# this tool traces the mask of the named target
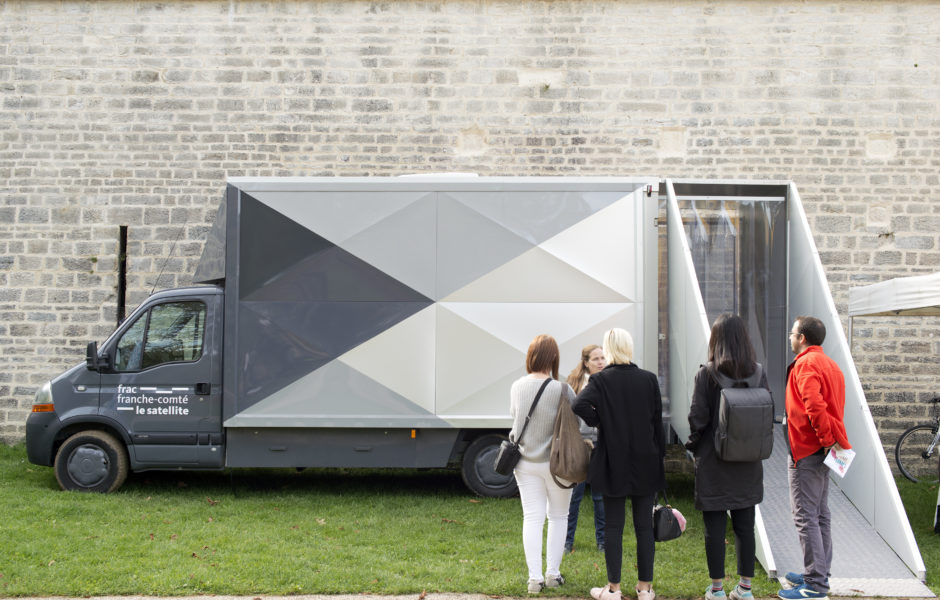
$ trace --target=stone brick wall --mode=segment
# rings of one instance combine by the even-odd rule
[[[390,175],[428,171],[471,171],[486,175],[622,175],[795,180],[800,190],[838,307],[845,311],[848,287],[940,268],[940,136],[940,4],[929,0],[873,1],[491,0],[410,2],[6,2],[0,3],[0,439],[20,441],[34,391],[45,379],[82,359],[86,341],[103,339],[115,324],[119,226],[128,226],[128,308],[133,307],[153,289],[188,283],[227,176],[280,175]],[[855,353],[862,380],[887,438],[921,414],[937,385],[940,325],[934,317],[903,320],[871,319],[857,323]]]

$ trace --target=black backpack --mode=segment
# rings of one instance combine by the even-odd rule
[[[714,445],[717,456],[722,460],[732,462],[749,462],[767,459],[771,454],[773,446],[773,428],[774,406],[770,391],[760,385],[763,372],[762,366],[758,363],[753,374],[745,379],[734,379],[721,373],[709,362],[709,369],[721,387],[717,421],[714,434]]]

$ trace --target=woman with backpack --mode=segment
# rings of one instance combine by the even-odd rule
[[[725,556],[725,533],[729,511],[734,532],[739,582],[730,593],[731,600],[752,600],[751,583],[755,567],[755,507],[763,499],[763,478],[762,461],[729,462],[718,457],[714,440],[722,386],[718,381],[720,374],[738,380],[755,375],[759,366],[743,318],[726,312],[719,316],[712,326],[708,349],[708,362],[695,374],[693,394],[689,413],[690,435],[685,447],[694,454],[695,476],[695,508],[703,512],[706,556],[711,583],[705,593],[706,600],[726,600],[723,587]],[[769,390],[766,373],[762,373],[759,385]]]

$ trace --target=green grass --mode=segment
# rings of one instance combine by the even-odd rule
[[[919,483],[915,484],[902,477],[897,477],[898,489],[905,507],[910,523],[926,567],[927,577],[927,584],[935,594],[940,595],[940,534],[934,533],[933,526],[938,496],[938,484]]]
[[[242,470],[220,473],[155,472],[133,475],[117,493],[106,495],[59,492],[52,470],[27,463],[24,446],[0,447],[0,597],[17,596],[343,594],[481,593],[493,596],[525,596],[526,569],[521,544],[521,507],[518,499],[480,499],[466,490],[456,471],[310,469],[302,472],[291,470]],[[690,521],[681,539],[657,544],[655,584],[659,597],[699,598],[707,582],[701,516],[693,509],[691,477],[671,475],[670,500]],[[586,597],[588,588],[605,583],[604,557],[594,549],[592,505],[589,498],[583,503],[575,553],[564,558],[562,570],[569,582],[559,594]],[[918,528],[924,554],[934,554],[927,573],[937,570],[937,536],[933,536],[929,493],[913,487],[911,493],[929,514],[930,529]],[[630,582],[635,566],[631,536],[626,536],[623,581]],[[755,579],[755,596],[769,597],[778,589],[761,571]],[[733,543],[729,545],[727,573],[735,573]]]

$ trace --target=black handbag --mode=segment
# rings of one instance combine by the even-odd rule
[[[502,441],[497,454],[494,469],[498,474],[506,476],[512,474],[514,468],[522,456],[519,446],[519,442],[524,434],[537,404],[544,390],[553,378],[547,378],[543,383],[538,392],[527,415],[523,426],[516,441],[512,441],[508,439]]]
[[[663,504],[657,503],[653,509],[653,520],[654,540],[658,542],[671,540],[680,537],[683,529],[676,515],[677,510],[672,508],[669,504],[664,491],[662,493]]]

